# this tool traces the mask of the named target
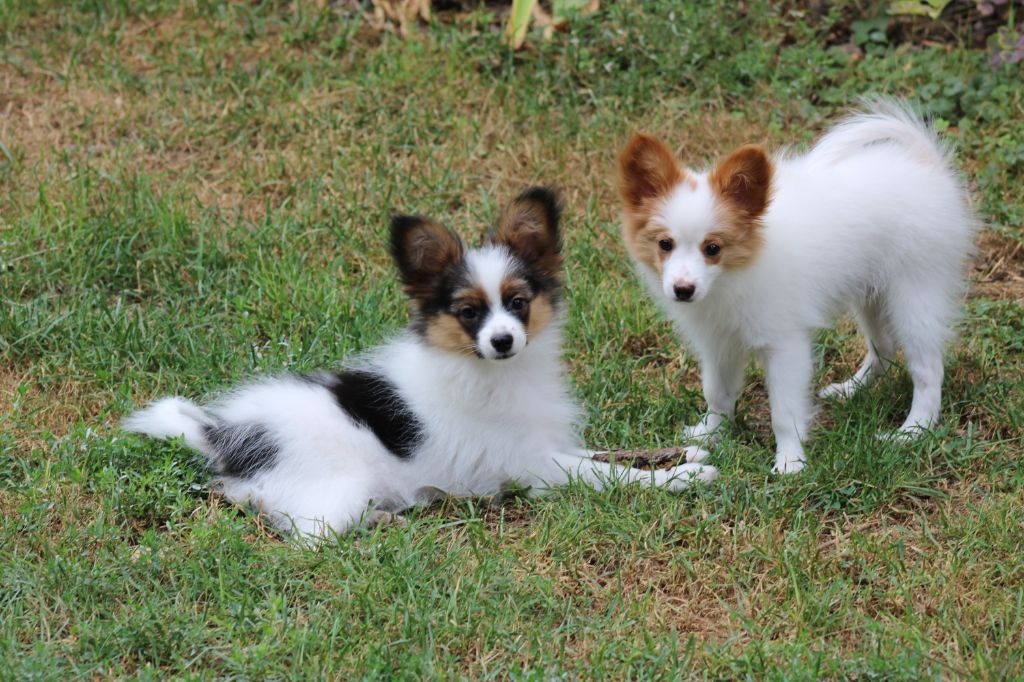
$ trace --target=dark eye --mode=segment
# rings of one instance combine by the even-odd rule
[[[674,245],[672,239],[661,239],[658,243],[659,248],[664,251],[668,252],[672,250]]]
[[[470,306],[465,306],[460,309],[458,314],[461,319],[469,321],[475,319],[477,316],[477,311],[474,307]]]
[[[709,257],[713,257],[720,253],[721,249],[720,245],[714,243],[710,243],[705,246],[703,250],[705,255]]]
[[[521,310],[525,308],[528,302],[524,297],[517,296],[511,300],[509,305],[511,310],[516,311]]]

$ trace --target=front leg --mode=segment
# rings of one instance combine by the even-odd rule
[[[700,363],[704,396],[708,407],[707,412],[698,424],[685,428],[683,434],[684,440],[695,442],[694,446],[686,448],[687,461],[702,461],[708,454],[705,448],[716,443],[720,436],[720,428],[723,423],[734,416],[736,403],[742,387],[746,362],[746,354],[741,348],[729,346],[723,339],[718,346],[713,348],[710,344],[705,348],[699,348]]]
[[[604,490],[609,483],[639,483],[664,487],[676,491],[687,487],[696,481],[707,482],[715,480],[718,476],[718,470],[714,467],[698,464],[684,464],[668,469],[651,471],[597,461],[591,458],[590,453],[581,451],[573,454],[556,453],[528,472],[523,482],[531,485],[535,494],[544,494],[552,489],[563,486],[572,478],[579,479],[597,490]]]
[[[794,335],[769,348],[765,353],[765,367],[771,412],[772,426],[777,446],[774,470],[778,473],[797,473],[805,467],[806,461],[802,445],[813,413],[810,390],[813,371],[813,363],[810,339],[804,335]]]

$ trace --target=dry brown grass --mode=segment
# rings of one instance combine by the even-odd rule
[[[24,453],[43,447],[53,438],[61,438],[71,431],[76,424],[94,422],[108,402],[108,397],[95,394],[89,383],[81,379],[59,379],[46,381],[43,387],[31,369],[19,369],[9,366],[0,368],[0,413],[12,415],[16,407],[24,415],[31,414],[32,432],[19,429],[15,431],[19,448]]]

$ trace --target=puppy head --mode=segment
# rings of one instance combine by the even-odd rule
[[[492,360],[503,360],[516,356],[551,323],[560,304],[561,276],[561,243],[558,226],[561,209],[556,193],[546,188],[530,188],[505,207],[497,226],[480,248],[468,250],[454,233],[437,222],[417,216],[397,216],[392,221],[392,253],[399,270],[404,290],[410,298],[413,312],[412,327],[427,343],[450,352]]]
[[[684,168],[661,141],[647,135],[636,135],[619,154],[619,190],[624,206],[623,235],[630,254],[648,272],[659,278],[664,295],[675,301],[697,302],[708,295],[716,278],[723,272],[747,267],[754,260],[763,243],[761,218],[770,201],[772,164],[762,147],[750,145],[739,148],[708,173],[695,173]]]

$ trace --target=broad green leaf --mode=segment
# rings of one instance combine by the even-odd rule
[[[928,16],[933,19],[937,19],[945,8],[950,4],[951,0],[893,0],[890,4],[889,13],[893,15],[921,15]]]

